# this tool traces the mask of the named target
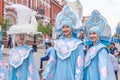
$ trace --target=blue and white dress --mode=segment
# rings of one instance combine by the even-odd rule
[[[9,64],[10,62],[9,66],[10,64],[8,76],[8,80],[40,80],[40,79],[36,65],[33,57],[33,49],[26,45],[22,45],[24,46],[15,47],[11,49],[10,53],[10,57]]]
[[[80,40],[73,38],[68,38],[70,39],[64,38],[60,38],[62,39],[59,39],[55,41],[55,45],[54,46],[55,50],[53,50],[52,54],[51,54],[48,62],[43,73],[42,72],[43,78],[45,78],[47,80],[83,80],[84,60],[84,56],[83,45],[82,45]]]
[[[85,71],[84,80],[116,80],[112,64],[110,60],[109,55],[107,49],[103,44],[99,43],[98,45],[90,47],[90,48],[87,53],[85,60]]]
[[[7,75],[8,71],[8,70],[3,60],[2,49],[1,51],[2,45],[1,43],[2,39],[2,32],[0,32],[0,80],[7,80],[8,74]]]

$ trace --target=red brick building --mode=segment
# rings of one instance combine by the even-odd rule
[[[55,20],[58,13],[62,10],[62,6],[57,2],[55,0],[51,0],[51,4],[49,5],[51,5],[50,12],[51,10],[50,15],[51,21],[50,22],[53,26],[55,21]]]
[[[50,12],[51,10],[50,15],[50,20],[51,18],[50,22],[53,27],[53,35],[52,33],[53,38],[56,38],[57,34],[56,36],[55,28],[54,23],[55,25],[55,20],[57,15],[62,9],[63,5],[62,7],[57,1],[53,0],[51,0],[51,4],[49,5],[51,5]]]
[[[0,16],[3,16],[3,0],[0,0]]]

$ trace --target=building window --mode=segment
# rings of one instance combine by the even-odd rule
[[[36,10],[38,5],[38,3],[37,5],[38,1],[39,0],[36,0]]]
[[[27,6],[29,6],[29,0],[27,0],[26,5]]]
[[[33,0],[30,0],[30,8],[32,8],[32,6]]]

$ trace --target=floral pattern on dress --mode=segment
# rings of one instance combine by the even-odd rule
[[[80,56],[78,56],[77,63],[78,68],[79,67],[83,67],[83,62],[84,62],[82,57]]]
[[[57,52],[58,57],[63,60],[67,58],[71,55],[72,51],[74,51],[81,42],[82,41],[80,41],[76,39],[70,38],[72,39],[66,39],[68,40],[62,39],[56,40],[55,42],[55,46],[54,47]]]
[[[15,68],[21,65],[23,61],[28,55],[29,54],[24,47],[20,48],[19,49],[17,48],[13,48],[10,53],[10,60],[11,58],[10,63],[10,64],[14,66]]]
[[[17,62],[16,63],[20,61],[20,59],[17,55],[13,58],[13,62]]]
[[[1,59],[0,61],[0,66],[2,66],[3,65],[3,61]]]
[[[50,72],[50,68],[47,68],[46,72],[47,70],[48,74]]]
[[[50,62],[55,62],[54,56],[51,55],[47,63],[48,64],[52,63]]]
[[[86,55],[85,60],[85,62],[89,61],[89,57],[90,56]]]
[[[5,79],[5,74],[4,73],[0,73],[0,79],[3,80]]]
[[[89,54],[95,54],[97,50],[95,49],[97,48],[92,48],[89,50]]]
[[[26,55],[26,50],[24,49],[21,50],[18,51],[18,52],[15,50],[12,51],[12,55],[11,55],[13,63],[14,62],[18,62],[22,60],[20,59],[25,53]],[[20,56],[21,56],[21,57],[20,58]]]
[[[62,46],[64,47],[61,47],[60,52],[64,54],[69,52],[66,46]]]
[[[57,42],[58,46],[61,46],[65,44],[66,43],[62,40],[59,40],[58,44]]]
[[[80,73],[80,69],[76,69],[76,73],[79,74]]]
[[[60,51],[62,53],[69,53],[70,49],[73,49],[74,48],[76,44],[75,45],[75,41],[70,40],[72,41],[67,41],[67,42],[63,40],[60,40],[56,42],[57,47]]]
[[[30,77],[28,77],[28,80],[34,80]]]
[[[108,76],[108,71],[106,66],[102,67],[100,70],[100,74],[105,78],[109,77]]]
[[[17,51],[15,50],[13,50],[10,55],[13,57],[15,54],[16,56]]]
[[[71,41],[67,42],[67,45],[71,48],[73,48],[75,46],[75,42],[74,41]]]
[[[54,77],[54,75],[52,73],[48,76],[51,76],[49,77],[53,79]]]
[[[26,54],[26,50],[23,48],[23,49],[18,51],[22,57],[23,56]]]
[[[20,73],[18,71],[16,74],[17,77],[20,77]]]
[[[31,63],[29,66],[29,70],[30,74],[33,74],[34,72],[34,67]]]

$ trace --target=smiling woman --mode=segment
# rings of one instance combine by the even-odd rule
[[[104,30],[105,32],[107,28],[105,28],[109,26],[107,26],[107,22],[103,16],[101,16],[101,15],[98,11],[94,10],[96,11],[93,11],[89,19],[86,23],[85,28],[86,33],[88,36],[86,37],[86,41],[88,38],[88,42],[91,44],[88,44],[89,48],[85,58],[85,69],[84,80],[116,80],[113,68],[113,66],[108,55],[109,53],[107,48],[104,44],[107,42],[109,43],[109,41],[106,41],[108,40],[103,37],[108,37],[110,36],[106,36],[104,32]]]
[[[76,26],[75,26],[78,20],[77,21],[77,17],[76,15],[69,6],[64,6],[64,7],[61,12],[57,15],[56,22],[56,26],[55,24],[57,31],[57,32],[61,34],[61,38],[54,41],[54,46],[55,50],[53,50],[51,55],[50,56],[49,60],[43,73],[42,72],[43,78],[42,80],[83,80],[83,73],[84,67],[83,69],[84,59],[84,55],[82,42],[76,38],[77,35],[80,28],[79,29],[75,31],[74,30]],[[80,25],[78,26],[80,27]]]
[[[64,33],[65,38],[70,38],[72,36],[71,32],[72,32],[71,28],[68,26],[63,26],[62,29],[63,35]]]

